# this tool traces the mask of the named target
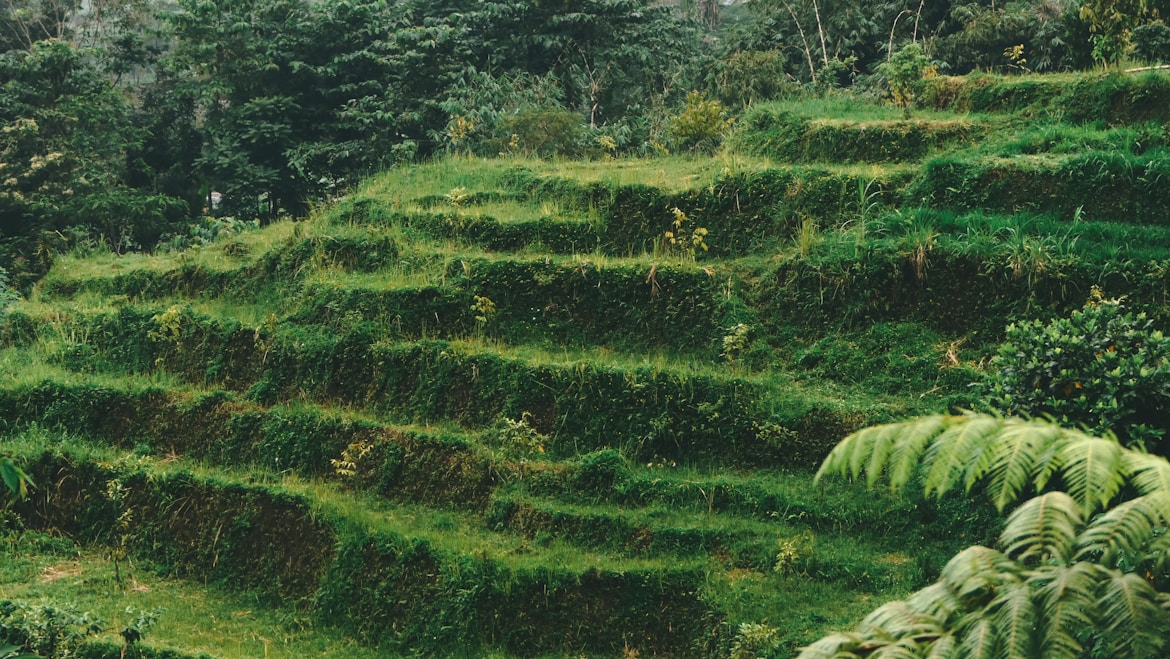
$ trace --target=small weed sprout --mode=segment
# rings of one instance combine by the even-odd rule
[[[121,586],[122,582],[121,573],[121,563],[127,559],[129,551],[129,544],[132,537],[133,525],[133,512],[126,502],[129,492],[121,480],[117,479],[112,479],[106,482],[106,487],[103,493],[104,498],[114,504],[120,511],[115,522],[116,539],[109,553],[110,558],[114,565],[116,583]]]
[[[372,442],[365,440],[361,440],[349,444],[343,451],[340,458],[329,460],[337,476],[352,479],[360,473],[363,461],[372,451],[374,447]]]
[[[598,145],[604,154],[604,156],[607,161],[613,159],[617,149],[616,141],[610,136],[606,135],[602,135],[598,137]]]
[[[813,251],[823,240],[823,236],[817,223],[810,219],[806,219],[802,222],[796,238],[796,242],[798,254],[803,258],[808,258]]]
[[[798,434],[794,431],[780,424],[772,422],[762,423],[756,421],[753,425],[753,430],[757,440],[767,446],[777,449],[790,449],[794,441],[798,440]]]
[[[497,426],[497,436],[501,447],[505,452],[523,457],[544,453],[547,437],[531,426],[533,415],[525,410],[518,421],[507,417],[501,418]]]
[[[127,607],[124,612],[133,618],[119,633],[125,642],[120,656],[125,657],[129,648],[143,639],[149,629],[155,625],[166,609],[160,608],[149,610],[137,610],[132,607]]]
[[[156,327],[148,332],[148,338],[152,341],[163,343],[177,343],[181,337],[182,331],[183,310],[177,305],[172,305],[164,313],[153,315],[152,320]]]
[[[710,250],[706,240],[709,231],[704,227],[692,226],[695,222],[685,214],[687,213],[676,207],[671,210],[675,218],[670,229],[663,234],[660,247],[660,252],[668,257],[672,257],[691,262],[695,261],[696,253],[700,250],[704,252]]]
[[[155,327],[147,332],[148,339],[163,346],[163,350],[155,358],[154,365],[157,370],[165,364],[165,353],[167,349],[172,349],[176,352],[181,352],[181,345],[180,341],[182,336],[184,310],[177,305],[173,305],[164,312],[151,317]]]
[[[475,315],[476,333],[479,338],[482,338],[489,323],[496,313],[496,305],[490,298],[485,296],[475,295],[473,303],[470,308]]]
[[[459,186],[449,191],[444,197],[449,204],[456,208],[460,208],[469,201],[472,195],[465,187]]]
[[[815,538],[811,532],[806,530],[796,537],[790,538],[778,538],[778,544],[779,548],[773,570],[784,575],[794,574],[797,561],[812,554]]]
[[[452,117],[448,123],[446,136],[448,140],[451,150],[456,152],[466,143],[476,127],[474,120],[470,120],[460,115]],[[470,147],[466,150],[470,153]]]
[[[679,114],[671,118],[669,132],[675,143],[679,148],[712,153],[719,145],[734,123],[734,118],[727,118],[727,109],[719,100],[707,100],[699,91],[692,91],[687,96],[685,109]]]
[[[727,334],[722,339],[722,344],[723,348],[721,354],[729,364],[734,364],[737,358],[748,345],[752,331],[752,327],[744,323],[738,323],[729,329]]]
[[[1010,67],[1019,69],[1026,72],[1030,70],[1027,65],[1028,60],[1025,56],[1025,46],[1021,43],[1004,49],[1003,55],[1009,62]]]
[[[731,647],[730,659],[754,659],[771,656],[779,646],[778,629],[762,623],[745,623],[739,625]]]

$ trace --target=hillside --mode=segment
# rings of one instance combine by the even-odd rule
[[[811,471],[842,436],[865,425],[979,404],[973,384],[1011,319],[1056,316],[1081,305],[1095,285],[1165,325],[1170,268],[1165,130],[1139,109],[1102,118],[1043,115],[1064,92],[1058,86],[1013,105],[956,86],[936,109],[905,112],[848,98],[756,105],[718,156],[572,162],[451,158],[390,170],[302,220],[265,225],[209,220],[191,249],[120,255],[75,250],[8,312],[0,364],[5,443],[40,486],[16,511],[28,529],[76,539],[121,606],[156,607],[107,574],[109,557],[136,580],[207,586],[208,597],[241,603],[321,638],[322,653],[355,643],[385,655],[550,656],[723,656],[747,650],[781,656],[930,581],[955,551],[995,535],[997,518],[982,500],[902,498],[836,480],[814,489]],[[147,644],[228,657],[254,651],[184,636],[185,614],[164,614]],[[23,584],[0,571],[6,598],[78,597],[76,579]],[[22,575],[62,557],[24,543]],[[1133,89],[1162,89],[1166,79],[1151,75]]]

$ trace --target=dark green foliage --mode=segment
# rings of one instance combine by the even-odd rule
[[[80,50],[62,41],[39,41],[27,50],[13,50],[0,55],[0,80],[4,80],[0,108],[0,236],[16,251],[4,259],[21,287],[46,270],[52,255],[43,233],[79,226],[118,251],[140,246],[151,246],[187,212],[183,201],[131,185],[135,165],[126,153],[144,140],[144,133],[132,124],[129,103],[95,67],[92,52]]]
[[[747,107],[761,101],[775,100],[799,94],[802,89],[785,72],[785,61],[782,50],[750,51],[733,52],[720,61],[711,82],[716,97],[724,103],[735,108]]]
[[[334,529],[315,519],[304,498],[251,486],[207,482],[181,472],[164,477],[139,471],[118,471],[107,466],[91,464],[70,465],[65,456],[46,453],[30,464],[30,472],[43,476],[71,476],[55,491],[52,505],[39,508],[38,516],[45,528],[55,528],[83,542],[110,541],[123,507],[132,511],[133,526],[127,538],[130,548],[178,576],[196,577],[204,581],[225,582],[265,597],[298,599],[309,595],[317,588],[323,570],[333,556]],[[126,496],[120,503],[101,496],[112,479],[120,483]]]
[[[931,57],[942,63],[948,73],[962,74],[977,70],[1016,73],[1029,71],[1046,72],[1088,68],[1090,47],[1088,28],[1078,17],[1078,2],[1058,2],[958,3],[952,5],[945,29],[946,34],[931,43]],[[1022,61],[1009,58],[1004,49],[1022,45]]]
[[[1134,58],[1153,64],[1170,61],[1170,27],[1159,21],[1145,24],[1133,29],[1131,36]]]
[[[44,456],[37,460],[36,470],[67,478],[69,485],[57,489],[50,504],[41,507],[38,520],[87,540],[102,532],[116,511],[105,501],[86,494],[111,478],[123,483],[136,521],[134,541],[159,569],[231,584],[267,597],[306,598],[314,616],[390,651],[440,653],[452,648],[499,648],[519,656],[584,647],[593,652],[613,653],[629,643],[650,651],[675,655],[695,653],[706,642],[719,616],[699,596],[704,570],[684,564],[668,569],[614,571],[515,565],[506,559],[454,554],[423,539],[387,533],[347,533],[338,539],[328,520],[307,513],[303,499],[259,486],[244,487],[204,480],[180,473],[163,477],[70,462],[69,456]],[[598,635],[591,630],[605,628],[614,634]]]
[[[599,497],[607,495],[624,484],[632,475],[631,466],[626,458],[612,448],[583,456],[573,473],[570,483],[573,490],[585,496]]]
[[[678,655],[696,654],[716,619],[701,601],[697,588],[702,578],[701,570],[681,566],[671,570],[614,572],[593,569],[583,572],[544,567],[510,569],[501,561],[483,556],[453,560],[425,541],[388,536],[376,536],[345,541],[313,606],[322,617],[343,622],[345,629],[389,651],[443,652],[448,648],[499,647],[513,655],[528,656],[547,651],[585,651],[610,654],[635,645],[644,651]],[[593,629],[609,629],[607,634],[591,633]]]
[[[1095,433],[1114,432],[1122,443],[1142,445],[1160,452],[1170,406],[1170,343],[1144,314],[1125,313],[1118,301],[1097,298],[1070,316],[1045,323],[1039,320],[1009,324],[1006,341],[999,349],[983,388],[988,405],[1007,414],[1046,415],[1065,425],[1082,425]]]
[[[90,642],[81,646],[72,656],[80,659],[214,659],[209,655],[202,653],[196,655],[169,649],[157,649],[137,644],[128,649],[124,646],[111,643]]]
[[[968,372],[960,368],[952,346],[940,335],[919,325],[906,323],[875,323],[862,333],[826,336],[796,355],[795,362],[804,370],[838,382],[859,384],[871,391],[892,394],[921,387],[923,383],[936,382],[940,386],[957,391],[961,390]],[[946,356],[950,347],[951,357]]]

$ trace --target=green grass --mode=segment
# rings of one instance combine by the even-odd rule
[[[77,611],[91,613],[103,622],[103,631],[92,639],[119,645],[123,642],[117,632],[133,620],[127,609],[161,612],[157,623],[147,631],[144,643],[150,647],[175,649],[188,654],[206,653],[218,659],[324,657],[382,658],[388,654],[362,646],[331,629],[317,627],[295,610],[270,610],[241,594],[158,575],[147,562],[120,566],[121,583],[117,582],[113,563],[102,549],[78,546],[65,539],[38,532],[9,532],[0,538],[6,559],[0,563],[0,589],[4,598],[32,603],[67,604]]]
[[[231,492],[308,508],[301,526],[322,523],[353,558],[365,538],[377,545],[346,574],[394,574],[395,561],[421,556],[465,593],[415,588],[460,613],[486,589],[517,610],[485,609],[510,621],[541,619],[515,655],[576,656],[551,637],[584,619],[593,602],[556,614],[532,603],[581,592],[606,605],[590,584],[682,579],[711,633],[686,642],[725,656],[741,622],[776,627],[781,655],[931,581],[956,548],[986,541],[998,525],[987,507],[955,494],[937,503],[830,480],[814,487],[811,469],[839,434],[865,424],[978,403],[972,390],[1008,321],[1056,315],[1081,305],[1094,284],[1146,311],[1160,324],[1170,320],[1170,230],[1155,217],[1112,217],[1133,195],[1126,188],[1088,189],[1117,208],[1046,199],[1054,171],[1072,192],[1110,176],[1156,202],[1157,190],[1125,172],[1156,173],[1166,134],[1155,124],[1068,123],[1040,102],[1085,77],[966,80],[968,100],[995,107],[989,85],[1012,86],[1025,113],[911,110],[839,96],[760,105],[848,155],[859,138],[890,127],[921,132],[924,152],[899,160],[871,144],[876,162],[781,163],[735,151],[736,140],[757,140],[747,127],[715,156],[583,161],[448,158],[384,172],[303,222],[278,222],[188,250],[142,255],[76,254],[61,258],[31,297],[11,308],[0,354],[0,400],[34,409],[86,436],[63,438],[14,406],[2,451],[30,461],[47,449],[67,454],[77,473],[106,468],[137,483],[198,483],[209,502]],[[221,656],[388,656],[395,652],[509,654],[503,646],[439,647],[420,637],[359,633],[365,620],[423,603],[397,599],[361,610],[360,592],[315,594],[294,605],[272,607],[270,594],[162,576],[183,569],[134,557],[130,572],[142,588],[114,583],[108,549],[7,532],[12,559],[0,562],[0,589],[6,597],[71,601],[118,625],[126,608],[169,607],[149,643]],[[710,231],[711,252],[667,256],[659,247],[677,208]],[[591,635],[675,613],[639,599]],[[989,178],[968,193],[921,180],[948,167]],[[180,308],[179,339],[150,339],[153,315]],[[372,456],[355,477],[340,477],[332,463],[367,446]],[[192,410],[204,410],[225,448],[190,428]],[[329,599],[353,618],[320,620],[308,610]],[[495,298],[496,314],[477,324],[474,296]],[[250,528],[253,517],[232,513],[226,529]],[[93,409],[108,400],[123,406],[112,419]],[[358,646],[358,638],[388,642],[378,651]],[[164,410],[132,409],[139,401],[158,401]],[[154,447],[187,446],[197,458]],[[976,207],[993,182],[999,195]]]

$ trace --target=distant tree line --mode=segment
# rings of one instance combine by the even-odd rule
[[[210,193],[218,192],[216,212],[254,220],[305,213],[312,202],[344,189],[371,172],[439,152],[605,157],[619,153],[653,153],[711,143],[670,129],[670,117],[701,107],[714,127],[723,125],[719,107],[686,102],[692,90],[731,109],[789,93],[807,84],[881,88],[882,64],[909,42],[916,42],[941,72],[1079,69],[1126,56],[1162,57],[1170,39],[1159,17],[1170,13],[1170,0],[1074,0],[947,2],[912,0],[758,0],[739,2],[615,0],[0,0],[0,264],[25,285],[46,270],[54,254],[83,242],[120,250],[143,249],[181,239],[190,220],[210,211]]]

